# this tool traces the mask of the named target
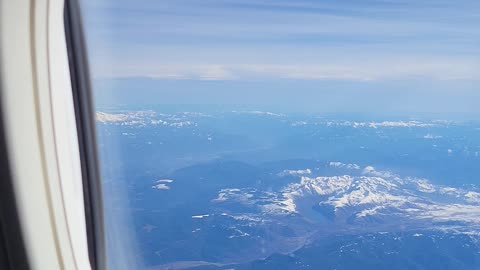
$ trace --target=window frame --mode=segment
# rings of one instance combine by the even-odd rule
[[[89,70],[80,65],[76,56],[74,65],[68,56],[79,52],[68,53],[72,46],[67,46],[69,39],[78,42],[77,32],[81,22],[68,15],[70,26],[66,28],[64,4],[75,14],[74,1],[62,0],[47,0],[41,1],[19,0],[15,1],[0,1],[0,143],[1,185],[2,191],[0,211],[1,233],[0,241],[4,241],[8,246],[0,246],[0,255],[15,269],[52,269],[101,270],[105,269],[101,262],[105,259],[103,250],[103,211],[96,159],[95,145],[85,146],[85,142],[90,143],[90,139],[84,139],[86,133],[92,134],[94,139],[94,122],[89,122],[93,128],[89,130],[85,116],[93,113],[81,108],[81,118],[76,107],[88,108],[90,103],[84,96],[89,94],[89,88],[77,82],[85,81],[79,70]],[[73,49],[81,50],[83,45],[75,43]],[[90,192],[96,184],[98,193]],[[88,148],[88,154],[80,155]],[[67,35],[67,29],[74,34]],[[71,70],[72,64],[77,69]]]
[[[76,120],[83,183],[88,249],[89,257],[92,270],[97,270],[106,269],[106,250],[103,203],[101,181],[100,176],[96,135],[95,115],[88,61],[80,4],[77,0],[65,0],[64,15],[65,31],[71,82],[73,97]]]

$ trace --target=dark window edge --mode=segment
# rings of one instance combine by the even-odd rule
[[[0,95],[0,192],[1,190],[0,199],[0,269],[21,270],[26,270],[30,269],[20,220],[18,212],[17,204],[11,171],[4,121],[4,113]]]
[[[78,137],[84,195],[88,250],[90,262],[92,270],[101,270],[106,269],[104,221],[101,181],[100,177],[97,150],[94,106],[91,88],[91,84],[86,50],[79,2],[76,0],[65,0],[64,17],[65,31],[72,89]]]

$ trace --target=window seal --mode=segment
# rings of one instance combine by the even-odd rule
[[[101,270],[106,269],[106,256],[104,226],[104,221],[102,191],[99,167],[98,161],[94,105],[93,101],[87,54],[85,43],[82,20],[79,1],[75,0],[65,0],[64,14],[65,30],[73,98],[79,146],[84,195],[85,211],[87,234],[88,250],[90,262],[92,270]]]

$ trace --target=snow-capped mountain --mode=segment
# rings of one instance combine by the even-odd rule
[[[400,120],[378,121],[354,121],[334,119],[320,119],[316,117],[303,119],[298,119],[293,116],[285,114],[281,114],[265,111],[241,111],[219,112],[213,115],[195,112],[160,113],[151,110],[139,111],[130,110],[126,111],[105,112],[101,111],[96,111],[96,120],[100,123],[107,124],[133,126],[139,126],[162,125],[168,126],[189,125],[196,125],[195,120],[200,118],[213,117],[218,117],[227,115],[231,115],[266,118],[272,120],[282,122],[287,121],[291,127],[317,126],[334,127],[351,127],[356,129],[363,128],[371,129],[388,128],[425,128],[444,127],[455,124],[459,124],[452,121],[428,120]],[[425,138],[439,138],[438,135],[427,134]]]
[[[264,216],[287,216],[291,215],[315,222],[321,220],[322,225],[334,230],[353,229],[357,230],[387,227],[391,224],[400,229],[416,228],[438,230],[453,230],[466,233],[474,231],[480,233],[480,192],[445,186],[434,185],[426,179],[410,177],[402,177],[387,171],[378,171],[372,166],[361,167],[356,164],[346,164],[338,162],[331,162],[326,166],[338,171],[338,175],[323,176],[315,175],[316,169],[292,170],[285,170],[279,173],[279,177],[292,177],[296,179],[278,190],[240,189],[224,189],[219,192],[218,198],[213,201],[219,203],[233,202],[258,209]],[[369,226],[355,226],[364,224]]]
[[[151,126],[166,126],[178,128],[188,126],[195,126],[198,124],[191,119],[202,117],[207,117],[207,115],[199,113],[184,112],[175,114],[167,114],[157,113],[153,111],[128,111],[126,112],[109,113],[103,112],[96,112],[96,121],[103,124],[140,127]]]

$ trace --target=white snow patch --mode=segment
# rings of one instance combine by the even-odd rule
[[[162,190],[168,190],[171,188],[165,184],[161,183],[162,184],[153,185],[152,187],[153,189]]]
[[[436,190],[434,186],[426,180],[422,179],[418,180],[416,182],[418,190],[425,193],[434,193]]]
[[[286,116],[283,114],[279,114],[271,112],[265,111],[232,111],[232,113],[244,114],[248,114],[264,116],[284,117]]]
[[[436,135],[434,135],[429,133],[425,135],[424,134],[423,138],[428,139],[437,139],[442,138],[442,136]]]
[[[278,172],[278,176],[284,177],[285,176],[297,176],[308,175],[312,173],[311,169],[307,169],[309,168],[302,170],[285,170],[279,173]]]
[[[359,170],[360,168],[360,166],[356,164],[348,164],[340,162],[329,162],[329,166],[333,168],[341,168],[352,169]]]
[[[308,124],[306,121],[298,121],[294,122],[290,125],[294,127],[299,126],[304,126]]]
[[[161,180],[157,180],[156,183],[171,183],[174,181],[170,179],[159,179]]]
[[[470,203],[480,203],[480,193],[471,191],[470,191],[465,194],[466,201]]]
[[[207,214],[203,215],[194,215],[193,214],[192,219],[202,219],[210,216],[208,215],[210,214]]]
[[[457,195],[461,192],[456,188],[450,187],[441,187],[439,191],[440,191],[440,194]]]

